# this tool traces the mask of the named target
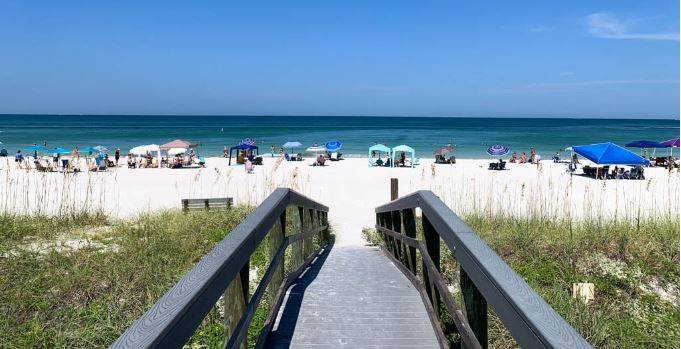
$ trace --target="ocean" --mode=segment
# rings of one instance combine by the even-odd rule
[[[118,147],[124,152],[135,146],[145,144],[162,144],[177,138],[200,142],[199,153],[205,156],[220,156],[224,146],[230,146],[247,137],[257,140],[261,153],[268,153],[272,144],[278,149],[286,141],[299,141],[304,145],[298,152],[315,143],[322,144],[330,140],[340,140],[343,144],[342,153],[346,156],[366,156],[368,147],[376,143],[382,143],[391,146],[406,144],[414,148],[420,157],[431,157],[434,150],[448,143],[455,145],[457,158],[486,158],[486,148],[495,144],[502,144],[519,153],[533,147],[546,158],[569,146],[609,141],[622,145],[630,141],[643,139],[660,141],[679,137],[679,120],[604,119],[512,118],[482,118],[317,116],[173,116],[39,115],[0,115],[0,146],[12,154],[18,149],[46,141],[49,147],[62,147],[66,148],[102,145],[111,149]]]

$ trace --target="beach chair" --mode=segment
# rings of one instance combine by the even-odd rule
[[[498,170],[505,170],[505,168],[506,162],[504,161],[500,161],[498,165]]]
[[[335,152],[331,153],[331,154],[329,158],[329,160],[334,161],[338,161],[340,158],[339,153]]]
[[[489,163],[488,171],[489,170],[498,170],[499,163],[495,162],[491,162],[493,163]]]
[[[35,160],[34,163],[37,171],[40,172],[52,172],[50,167],[43,165],[40,160]]]

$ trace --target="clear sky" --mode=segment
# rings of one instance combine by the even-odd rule
[[[276,2],[176,1],[4,1],[0,1],[0,113],[207,114],[347,115],[639,117],[679,117],[679,1],[453,1],[431,2],[403,1],[280,1]]]

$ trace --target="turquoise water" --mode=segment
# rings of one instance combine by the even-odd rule
[[[111,149],[117,147],[125,151],[134,146],[152,143],[161,144],[177,138],[201,142],[201,153],[207,156],[220,155],[224,146],[235,145],[241,138],[250,137],[257,140],[262,152],[269,152],[270,144],[278,147],[287,141],[299,141],[306,147],[316,143],[322,144],[333,138],[343,142],[343,153],[347,155],[365,155],[368,147],[377,142],[392,146],[407,144],[416,149],[417,156],[430,157],[434,149],[450,142],[456,145],[456,156],[464,158],[486,157],[485,149],[494,144],[502,144],[519,153],[533,147],[546,157],[568,146],[608,141],[623,145],[630,141],[642,139],[663,140],[679,137],[679,120],[667,120],[515,118],[437,118],[415,117],[245,116],[117,116],[83,115],[63,116],[59,115],[0,115],[0,148],[6,148],[11,154],[19,148],[46,141],[49,147],[58,146],[67,148],[103,145]]]

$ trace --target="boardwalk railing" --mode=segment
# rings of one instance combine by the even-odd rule
[[[225,317],[225,348],[247,348],[246,335],[256,310],[267,290],[269,301],[268,315],[255,344],[256,348],[262,347],[282,303],[286,290],[314,258],[330,241],[327,218],[328,208],[290,189],[278,188],[240,224],[234,229],[211,251],[205,256],[176,284],[112,344],[111,348],[180,348],[185,344],[220,297],[224,293]],[[270,258],[269,265],[252,295],[249,291],[249,258],[268,235]],[[287,232],[287,209],[290,205],[297,209],[299,231],[292,233]],[[286,251],[289,246],[292,261],[284,262]],[[319,249],[313,249],[313,238],[319,242]],[[285,273],[288,266],[291,272]]]
[[[381,233],[387,254],[395,264],[411,281],[421,294],[442,347],[450,346],[446,338],[455,338],[454,346],[462,346],[468,348],[487,348],[488,342],[487,304],[491,306],[518,344],[524,348],[590,348],[589,344],[559,315],[476,234],[461,219],[430,191],[419,191],[376,208],[376,230]],[[459,264],[460,285],[462,300],[466,315],[458,308],[440,272],[440,240],[444,241]],[[440,306],[441,302],[455,324],[455,328],[442,330],[440,323],[442,316]],[[415,208],[420,208],[422,215],[422,239],[417,238]],[[421,265],[417,266],[417,250],[421,257]]]

